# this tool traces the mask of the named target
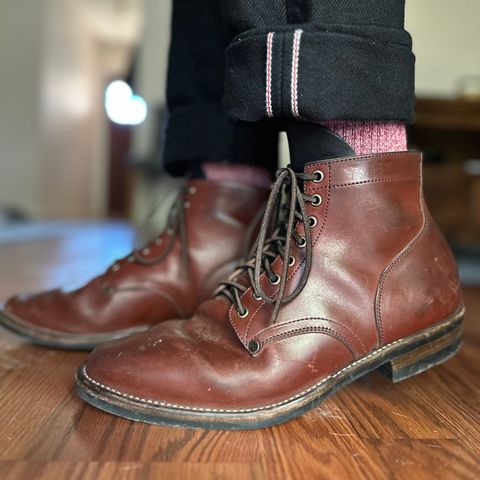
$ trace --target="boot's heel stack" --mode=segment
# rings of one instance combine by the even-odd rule
[[[464,312],[463,309],[458,314],[439,331],[427,330],[423,335],[424,338],[414,343],[415,346],[407,351],[393,358],[379,369],[394,382],[399,382],[413,376],[423,372],[447,360],[455,354],[460,347],[462,337]]]

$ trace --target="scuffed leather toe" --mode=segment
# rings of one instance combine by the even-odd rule
[[[43,313],[46,309],[50,309],[53,304],[60,302],[64,294],[61,290],[57,289],[37,294],[21,294],[11,297],[4,306],[4,313],[8,316],[17,319],[34,327],[49,328],[49,325]]]

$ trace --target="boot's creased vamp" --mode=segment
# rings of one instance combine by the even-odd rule
[[[216,428],[251,428],[279,423],[301,414],[334,390],[335,386],[347,383],[375,368],[389,363],[394,381],[406,378],[448,358],[459,346],[463,310],[455,262],[445,241],[435,225],[424,203],[421,184],[421,157],[417,153],[405,152],[346,158],[307,164],[302,175],[285,168],[277,178],[252,259],[240,271],[224,282],[216,297],[202,304],[192,319],[165,322],[146,332],[100,347],[77,373],[78,392],[89,402],[110,412],[138,420],[176,425]]]
[[[76,291],[68,292],[57,290],[29,296],[17,296],[10,299],[0,315],[0,323],[38,343],[67,348],[93,348],[97,343],[127,335],[135,331],[144,330],[157,323],[172,318],[189,318],[200,302],[210,297],[220,281],[230,274],[245,253],[246,234],[255,216],[266,200],[267,194],[265,190],[234,182],[215,182],[204,180],[188,181],[172,208],[167,226],[161,234],[146,246],[114,264],[103,274]]]

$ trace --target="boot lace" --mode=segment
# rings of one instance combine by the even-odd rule
[[[279,170],[273,185],[256,242],[253,246],[249,260],[235,271],[230,278],[222,282],[216,293],[229,299],[235,306],[237,313],[240,317],[244,317],[249,313],[241,300],[241,295],[252,285],[255,298],[273,304],[272,322],[275,322],[282,304],[289,302],[298,296],[306,285],[312,265],[312,243],[311,224],[305,207],[306,201],[317,206],[322,199],[317,195],[307,195],[301,189],[298,181],[308,181],[317,179],[316,173],[310,174],[294,172],[291,168],[287,167]],[[286,289],[288,281],[288,270],[293,258],[290,253],[293,240],[299,248],[305,248],[305,266],[301,273],[299,283],[290,293],[286,295]],[[272,284],[279,285],[275,295],[269,296],[262,287],[260,277],[264,272]],[[284,261],[279,275],[272,270],[272,263],[279,255]],[[305,235],[301,236],[296,229],[300,221],[304,226]],[[245,285],[245,271],[248,279]]]
[[[111,271],[115,272],[121,269],[122,262],[137,263],[148,266],[161,262],[168,256],[174,245],[177,234],[180,238],[182,262],[185,271],[188,270],[188,244],[185,217],[185,210],[190,207],[190,202],[185,200],[185,196],[186,192],[195,193],[195,187],[187,188],[185,185],[170,208],[164,230],[151,241],[141,248],[133,250],[128,256],[123,259],[116,261],[107,271]],[[167,243],[160,255],[153,257],[146,257],[154,246],[158,246],[164,243],[163,235],[167,233]]]

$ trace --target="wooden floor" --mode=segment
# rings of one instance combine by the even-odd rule
[[[75,369],[86,357],[85,353],[55,351],[30,345],[6,332],[0,331],[0,479],[111,479],[163,478],[196,479],[210,478],[229,479],[251,478],[346,479],[480,479],[480,289],[465,289],[467,312],[465,341],[459,354],[445,364],[400,384],[392,384],[378,373],[371,374],[348,387],[307,415],[290,423],[265,430],[241,432],[213,432],[148,426],[114,417],[88,406],[75,396],[72,379]],[[0,246],[0,301],[18,291],[38,290],[64,283],[78,283],[103,269],[114,257],[127,251],[129,234],[123,227],[101,226],[61,233],[59,237],[33,242]]]

